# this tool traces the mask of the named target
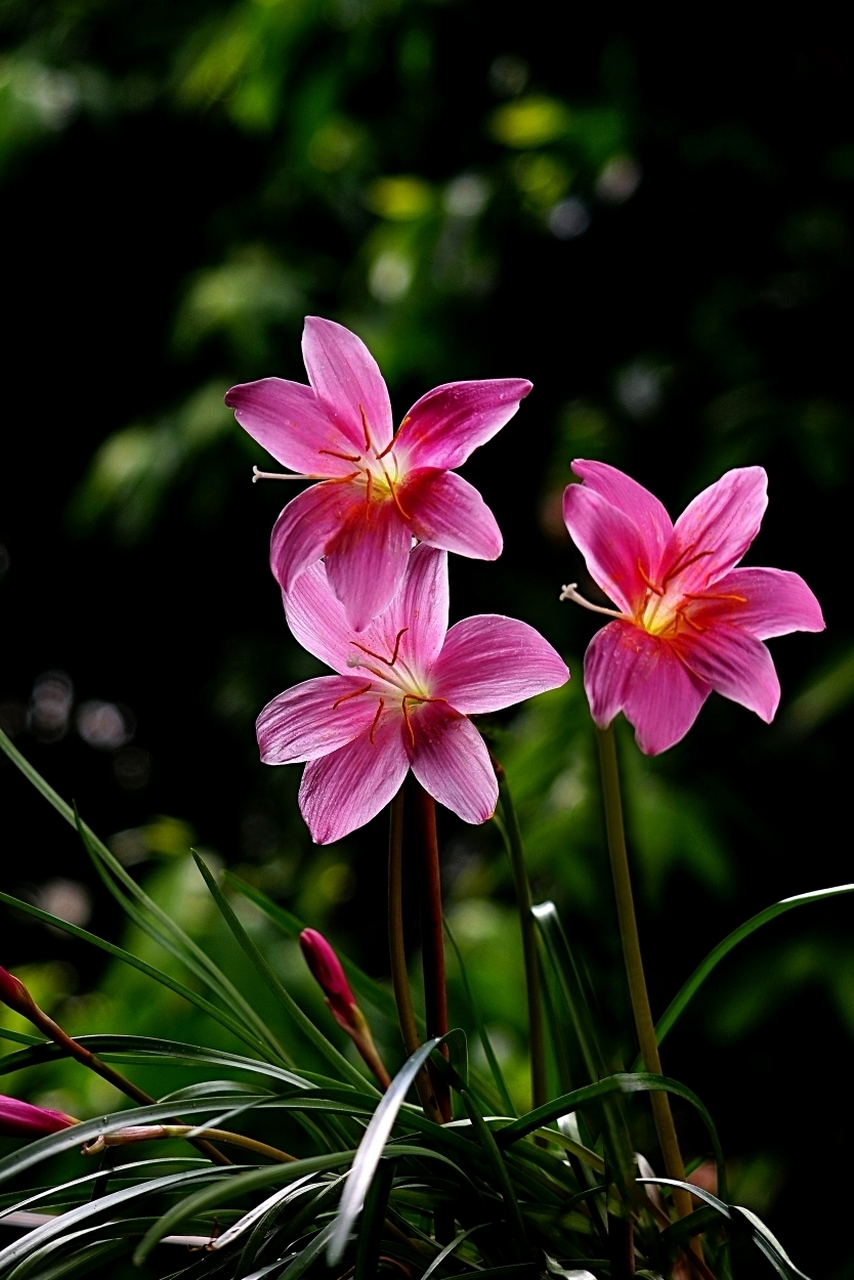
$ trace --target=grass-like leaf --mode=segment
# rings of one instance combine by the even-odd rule
[[[495,1085],[497,1095],[493,1106],[498,1105],[507,1115],[514,1116],[518,1114],[510,1095],[478,1006],[474,998],[460,950],[449,924],[445,919],[444,928],[456,958],[468,1006]]]
[[[327,1256],[329,1265],[333,1265],[340,1260],[352,1227],[361,1209],[368,1189],[401,1106],[418,1072],[441,1041],[433,1037],[411,1055],[394,1078],[379,1104],[360,1144],[341,1203],[329,1244]]]
[[[340,1052],[315,1025],[289,993],[241,924],[204,861],[194,851],[193,856],[198,869],[229,929],[263,980],[304,1036],[344,1079],[379,1097],[378,1091]]]
[[[689,978],[671,1002],[656,1027],[657,1042],[661,1044],[700,987],[729,952],[764,925],[793,909],[826,900],[830,898],[854,892],[854,883],[801,894],[782,900],[758,913],[731,933],[709,953]]]

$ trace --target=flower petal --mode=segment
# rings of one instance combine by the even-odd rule
[[[773,720],[780,700],[780,685],[770,652],[760,640],[731,625],[720,623],[704,632],[683,633],[678,640],[678,650],[685,663],[720,694],[755,712],[768,724]]]
[[[453,472],[422,470],[411,474],[401,495],[401,502],[410,517],[411,530],[416,537],[432,546],[475,559],[494,560],[500,556],[503,546],[502,536],[494,516],[475,488]]]
[[[302,343],[303,356],[311,384],[328,415],[354,445],[363,451],[372,445],[381,451],[391,442],[393,430],[391,408],[387,388],[376,361],[360,338],[345,327],[328,320],[311,316],[306,318]],[[370,432],[370,443],[366,438],[366,431]]]
[[[672,521],[660,500],[644,487],[623,472],[605,463],[590,460],[578,459],[572,462],[572,471],[583,480],[587,488],[595,492],[627,515],[640,531],[650,550],[649,576],[654,577],[658,566],[653,560],[650,548],[655,547],[660,557],[673,531]]]
[[[498,710],[564,684],[569,677],[569,670],[554,648],[532,627],[518,620],[497,615],[480,615],[460,621],[449,631],[441,654],[434,665],[430,682],[431,693],[447,699],[451,706],[464,714],[484,713]]]
[[[289,591],[300,574],[312,563],[324,555],[341,530],[341,526],[354,518],[364,510],[364,502],[352,486],[338,481],[327,481],[310,487],[293,499],[282,511],[273,529],[271,540],[271,570],[284,591]]]
[[[276,697],[263,709],[256,722],[256,729],[262,761],[267,764],[298,763],[328,755],[369,730],[373,722],[378,704],[376,695],[359,695],[371,681],[358,676],[343,676],[338,675],[313,679],[297,685]]]
[[[525,379],[497,379],[446,384],[432,390],[418,400],[405,417],[395,439],[395,456],[405,459],[407,467],[423,468],[455,469],[464,463],[473,451],[493,437],[515,414],[521,400],[532,390],[532,384]]]
[[[353,445],[329,418],[310,387],[273,377],[235,386],[226,393],[225,403],[233,409],[238,423],[279,462],[291,470],[311,476],[342,476],[353,471],[353,463],[334,454],[353,454]]]
[[[353,675],[347,665],[354,629],[348,622],[342,605],[335,595],[328,580],[324,563],[316,562],[300,575],[289,592],[283,592],[283,600],[288,626],[300,645],[340,674]]]
[[[411,532],[392,500],[367,504],[363,502],[341,529],[327,553],[326,566],[328,579],[335,593],[342,602],[347,619],[356,631],[362,631],[390,602],[403,578],[411,545]]]
[[[710,684],[685,667],[670,644],[628,622],[615,621],[596,634],[586,652],[584,662],[584,683],[594,721],[601,728],[606,728],[621,709],[635,729],[636,742],[645,754],[658,754],[678,742],[690,729],[710,691]]]
[[[590,575],[605,594],[624,612],[631,613],[644,597],[647,589],[638,567],[642,565],[648,576],[655,571],[656,545],[645,539],[638,527],[628,515],[585,484],[571,484],[565,489],[563,505],[564,520],[571,537],[583,555]]]
[[[325,844],[341,839],[376,816],[397,792],[408,770],[409,762],[402,738],[403,716],[395,712],[382,717],[373,735],[375,741],[366,733],[334,753],[307,763],[298,795],[300,808],[315,843]]]
[[[411,751],[411,764],[413,772],[420,783],[433,797],[468,823],[484,823],[494,812],[498,797],[497,782],[485,743],[471,722],[443,703],[429,702],[410,708],[410,718],[416,742]]]
[[[761,641],[795,631],[819,632],[825,628],[821,608],[813,592],[798,574],[776,568],[735,568],[712,585],[706,598],[698,602],[691,615],[695,621],[706,626],[714,626],[719,621],[727,621]]]
[[[698,590],[729,572],[741,558],[757,535],[767,503],[767,474],[761,466],[733,469],[694,498],[677,521],[672,538],[662,562],[662,571],[683,593]]]

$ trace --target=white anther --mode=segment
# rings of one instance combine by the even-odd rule
[[[577,584],[569,584],[563,586],[559,597],[559,601],[570,600],[590,611],[620,619],[626,616],[618,611],[593,604],[582,597],[577,590]]]

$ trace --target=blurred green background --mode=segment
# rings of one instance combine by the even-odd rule
[[[196,935],[225,947],[187,851],[191,843],[331,935],[374,974],[384,975],[385,821],[323,851],[312,847],[294,804],[300,771],[259,765],[253,719],[272,695],[319,669],[289,638],[265,557],[282,491],[249,483],[265,456],[235,425],[221,398],[229,384],[272,374],[303,380],[298,337],[307,312],[337,318],[367,340],[389,380],[397,416],[433,384],[465,378],[528,376],[536,386],[515,420],[464,469],[498,515],[507,547],[498,564],[452,561],[452,613],[507,612],[537,625],[570,659],[572,684],[487,725],[522,812],[536,895],[554,897],[586,958],[613,1036],[627,1020],[580,664],[596,621],[557,599],[561,583],[587,577],[558,517],[572,457],[596,457],[623,467],[662,497],[673,514],[727,467],[761,462],[769,470],[771,507],[749,561],[801,571],[824,604],[827,633],[772,642],[785,693],[774,727],[713,696],[687,740],[659,759],[645,760],[621,733],[629,821],[651,994],[657,1013],[712,945],[749,915],[783,896],[851,880],[849,736],[854,685],[853,618],[836,588],[850,549],[854,396],[850,368],[854,193],[851,43],[817,11],[791,28],[562,9],[541,0],[500,12],[475,0],[5,1],[0,8],[0,209],[4,249],[4,446],[0,508],[0,722],[21,749]],[[854,1275],[850,1232],[813,1229],[840,1199],[853,1143],[845,1086],[854,1044],[854,955],[848,899],[790,915],[728,960],[665,1048],[665,1069],[697,1090],[715,1115],[732,1162],[736,1197],[764,1215],[806,1271],[838,1280]],[[441,816],[447,908],[495,1042],[517,1087],[524,1091],[522,990],[509,878],[497,833]],[[138,1031],[219,1039],[144,979],[104,967],[98,953],[7,911],[0,920],[0,962],[19,973],[72,1030]],[[2,888],[117,941],[126,931],[72,835],[8,765],[2,765]],[[103,1087],[68,1068],[48,1068],[3,1088],[87,1114],[114,1104]],[[294,988],[311,996],[294,947],[248,909],[245,919]]]

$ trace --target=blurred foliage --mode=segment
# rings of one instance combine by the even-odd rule
[[[318,669],[287,637],[264,549],[280,496],[248,481],[267,456],[236,429],[220,398],[229,384],[271,374],[303,379],[298,340],[304,313],[331,315],[362,334],[387,375],[397,415],[433,384],[467,377],[530,376],[537,387],[516,418],[466,469],[497,513],[507,544],[499,565],[453,564],[454,612],[501,611],[527,618],[568,654],[575,678],[567,688],[486,725],[517,797],[537,895],[554,897],[594,968],[606,1019],[626,1016],[602,845],[597,776],[579,675],[592,621],[556,603],[559,584],[585,573],[559,518],[571,458],[592,455],[626,467],[676,510],[727,467],[760,462],[770,469],[771,505],[755,560],[802,571],[827,609],[828,635],[775,642],[785,701],[772,729],[714,698],[687,740],[660,760],[641,759],[623,733],[626,799],[654,1006],[660,1010],[698,960],[730,928],[777,897],[850,879],[847,745],[854,699],[854,626],[837,588],[849,539],[854,411],[847,338],[854,212],[850,45],[830,23],[808,17],[802,30],[705,27],[590,12],[567,19],[543,3],[499,14],[471,0],[234,0],[104,4],[103,0],[7,0],[0,10],[0,169],[7,262],[7,454],[0,482],[0,577],[8,613],[0,722],[99,828],[116,832],[114,849],[203,934],[211,927],[181,857],[194,839],[341,941],[374,972],[384,973],[382,822],[328,850],[313,850],[294,806],[298,770],[261,770],[254,750],[253,717],[272,695]],[[848,1167],[841,1127],[808,1138],[793,1121],[786,1085],[771,1069],[767,1042],[799,1043],[809,1078],[852,1054],[851,940],[846,906],[818,907],[827,925],[776,925],[779,947],[757,943],[710,985],[704,1011],[667,1044],[666,1065],[732,1120],[725,1141],[743,1175],[747,1202],[788,1222],[820,1213],[821,1190],[802,1186],[806,1162],[832,1180]],[[518,1088],[523,1036],[508,875],[494,831],[442,824],[448,911],[497,1046]],[[55,936],[10,919],[2,962],[37,965],[27,973],[66,1002],[74,1028],[177,1029],[188,1015]],[[3,886],[35,899],[57,877],[89,879],[79,854],[3,771],[4,810],[31,856],[7,860]],[[848,1244],[826,1240],[814,1269],[839,1278],[854,1275]],[[70,1069],[50,1068],[26,1088],[35,1097],[84,1087]],[[304,982],[293,957],[254,919],[251,926],[287,981]],[[96,886],[95,925],[113,937],[121,927]],[[84,714],[94,699],[114,709],[112,735]]]

